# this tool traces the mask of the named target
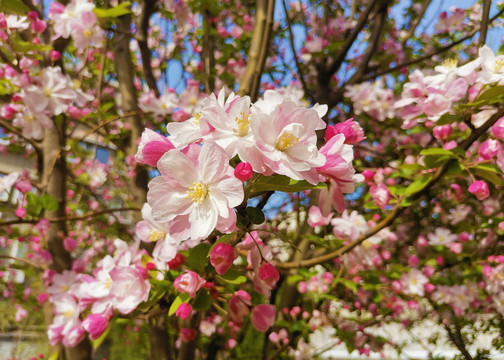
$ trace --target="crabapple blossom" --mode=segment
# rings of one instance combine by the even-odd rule
[[[181,292],[189,293],[190,297],[195,297],[197,291],[207,282],[192,270],[186,270],[186,272],[176,278],[173,284],[175,288]]]
[[[190,237],[195,240],[206,237],[216,228],[223,232],[231,232],[235,226],[236,216],[233,208],[241,203],[244,196],[242,182],[234,177],[234,170],[228,163],[228,158],[223,149],[211,141],[206,141],[202,147],[195,145],[189,145],[184,151],[170,150],[162,156],[157,165],[161,175],[149,182],[148,202],[152,208],[152,218],[159,222],[170,222],[170,234],[173,238],[182,240]]]
[[[276,315],[275,306],[273,305],[260,304],[255,306],[252,310],[250,318],[252,324],[258,331],[265,332],[274,324]]]
[[[210,262],[215,269],[218,275],[222,275],[227,272],[233,263],[235,256],[235,252],[234,248],[230,245],[222,243],[217,243],[212,249],[209,255],[210,257]]]
[[[475,181],[468,187],[468,191],[476,196],[478,200],[482,200],[488,198],[489,196],[489,191],[488,186],[485,181],[478,180],[476,181]]]

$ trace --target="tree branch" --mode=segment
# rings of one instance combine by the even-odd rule
[[[300,63],[298,59],[297,52],[295,48],[293,31],[292,30],[292,23],[288,13],[288,11],[285,0],[282,0],[283,7],[285,14],[286,19],[288,28],[290,44],[292,49],[292,53],[294,58],[297,70],[298,76],[304,90],[306,96],[312,98],[311,92],[308,88],[304,78],[304,75],[301,69]]]
[[[483,3],[483,9],[482,20],[480,28],[479,46],[481,47],[481,46],[485,45],[489,24],[489,17],[491,5],[491,0],[484,0]]]
[[[203,42],[202,57],[204,68],[204,84],[207,94],[211,94],[213,92],[215,85],[215,78],[213,74],[213,70],[215,66],[215,58],[214,53],[215,43],[214,38],[216,34],[215,25],[215,19],[212,15],[208,9],[203,9],[203,23],[204,29]]]
[[[144,0],[142,6],[142,10],[138,19],[138,32],[136,37],[139,47],[141,55],[143,71],[148,87],[155,93],[156,97],[160,97],[160,93],[154,76],[151,64],[151,51],[149,48],[147,43],[149,22],[150,18],[155,11],[156,5],[156,0]]]
[[[408,66],[417,64],[431,58],[435,56],[443,53],[471,38],[479,31],[481,27],[478,27],[471,32],[467,35],[456,41],[448,45],[434,51],[433,52],[405,62],[388,69],[386,69],[364,77],[360,80],[361,82],[365,81],[372,80],[378,77],[401,69]],[[490,24],[494,21],[504,13],[504,7],[496,13],[489,21]]]
[[[368,233],[361,236],[356,240],[333,251],[323,255],[314,258],[298,261],[279,263],[274,264],[279,269],[286,270],[304,267],[309,267],[327,262],[343,255],[347,253],[366,240],[394,222],[394,221],[406,208],[401,205],[401,200],[384,219],[373,227]],[[485,123],[470,134],[460,145],[465,151],[500,118],[504,116],[504,106],[488,119]],[[440,180],[447,171],[453,161],[447,161],[439,168],[423,190],[413,194],[410,198],[414,202],[428,192],[431,187]]]
[[[251,43],[248,54],[247,68],[239,90],[238,95],[243,96],[249,94],[253,103],[257,97],[265,62],[269,48],[271,35],[272,31],[275,0],[258,0],[256,3],[256,16],[254,29]]]
[[[19,262],[21,262],[33,267],[37,269],[42,271],[46,269],[46,268],[30,260],[22,258],[10,256],[8,255],[1,255],[0,253],[0,258],[9,259]]]
[[[368,18],[377,1],[378,0],[374,0],[369,2],[367,6],[364,10],[359,17],[356,25],[352,32],[351,32],[343,45],[338,52],[338,53],[333,62],[326,71],[322,71],[319,75],[320,79],[323,84],[328,84],[331,77],[340,67],[344,61],[348,52],[353,44],[357,37],[360,32],[368,22]]]
[[[4,128],[10,132],[15,134],[31,145],[34,149],[38,157],[41,157],[42,155],[40,147],[41,146],[32,139],[27,138],[23,136],[22,132],[15,127],[11,125],[11,124],[0,118],[0,127]]]
[[[82,141],[88,136],[95,132],[101,128],[115,121],[132,116],[139,116],[143,113],[140,111],[131,111],[104,121],[98,124],[85,133],[81,138],[77,139],[78,142]]]

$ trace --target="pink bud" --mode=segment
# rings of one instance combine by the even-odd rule
[[[8,105],[3,105],[0,111],[1,116],[5,119],[9,120],[13,118],[17,111],[15,107],[7,104]]]
[[[484,142],[480,148],[479,147],[478,153],[483,159],[488,160],[492,159],[495,155],[496,156],[500,149],[500,142],[497,140],[493,139],[489,139]]]
[[[44,304],[48,299],[49,297],[48,293],[41,293],[36,297],[37,301],[39,304],[40,305]]]
[[[91,314],[84,319],[82,323],[83,328],[90,334],[90,339],[94,340],[98,339],[105,331],[108,327],[109,323],[108,318],[102,314]]]
[[[234,171],[234,176],[243,182],[247,181],[248,180],[253,176],[253,172],[252,167],[248,162],[240,162],[236,167]]]
[[[5,16],[3,12],[1,13],[0,14],[0,29],[6,29],[7,27],[7,21]]]
[[[343,134],[345,137],[345,143],[352,145],[360,142],[365,139],[364,132],[360,125],[351,118],[343,122],[335,124],[334,126],[330,126],[330,125],[326,128],[325,137],[326,142],[331,138],[337,134]]]
[[[260,267],[258,275],[260,279],[264,281],[270,286],[274,285],[279,279],[280,277],[278,271],[274,266],[269,263],[265,263]]]
[[[191,315],[192,311],[192,307],[190,304],[186,303],[181,303],[183,304],[180,304],[176,311],[175,315],[183,320],[185,320]]]
[[[15,212],[15,215],[20,218],[24,218],[25,217],[27,213],[26,209],[22,207],[18,207]]]
[[[440,126],[435,126],[433,129],[433,134],[435,138],[440,140],[443,141],[447,140],[451,134],[452,130],[452,129],[451,125],[444,125]]]
[[[496,139],[504,140],[504,117],[498,119],[496,123],[492,126],[491,133],[493,137],[498,138]]]
[[[362,173],[363,177],[364,175],[365,181],[370,181],[372,180],[374,176],[374,172],[372,170],[368,169],[364,170]]]
[[[218,275],[222,275],[227,272],[232,265],[235,258],[235,251],[233,246],[227,244],[221,243],[217,243],[213,248],[210,254],[210,262],[215,269]]]
[[[175,270],[182,266],[184,263],[186,259],[186,258],[183,254],[177,253],[177,254],[174,259],[170,260],[172,261],[167,262],[167,264],[170,270]]]
[[[190,297],[195,297],[197,291],[207,282],[196,273],[194,271],[186,270],[187,272],[177,277],[174,282],[174,287],[181,292],[185,292],[189,293]]]
[[[33,22],[32,23],[32,32],[35,33],[40,33],[44,32],[47,27],[46,21],[38,19]]]
[[[451,150],[457,147],[457,145],[456,141],[452,140],[453,141],[450,141],[444,144],[443,147],[444,150]]]
[[[424,286],[426,292],[428,293],[432,292],[435,288],[436,287],[432,284],[428,283]]]
[[[77,242],[74,238],[68,237],[66,237],[63,242],[64,242],[64,247],[66,251],[70,252],[74,250],[78,246]]]
[[[423,270],[424,274],[428,277],[430,277],[434,274],[435,270],[432,266],[428,266],[428,265],[423,268]]]
[[[182,328],[180,332],[180,337],[182,341],[187,342],[188,342],[196,338],[197,334],[196,329]]]
[[[411,255],[408,259],[408,263],[410,267],[415,267],[419,262],[419,258],[415,255]]]
[[[454,243],[450,245],[450,251],[451,251],[456,254],[460,254],[462,251],[462,244],[460,243]]]
[[[52,61],[56,61],[60,59],[61,59],[61,53],[55,50],[51,50],[50,55],[51,62]]]
[[[390,192],[387,187],[383,184],[378,184],[380,185],[375,185],[371,186],[369,190],[374,201],[376,205],[377,206],[382,209],[389,203],[390,199]]]
[[[251,322],[255,329],[261,332],[265,332],[273,325],[275,321],[276,311],[274,305],[265,304],[261,304],[254,307],[251,314],[250,318]]]
[[[489,265],[485,265],[482,270],[482,272],[483,276],[487,277],[491,275],[492,271],[492,269]]]
[[[22,179],[24,180],[19,180],[15,185],[16,189],[22,193],[22,194],[26,194],[28,192],[32,189],[32,184],[30,180],[28,179]]]
[[[146,265],[146,269],[149,271],[151,271],[155,269],[155,264],[151,262],[147,262]]]
[[[485,181],[478,180],[474,182],[469,186],[468,191],[473,194],[479,199],[477,200],[482,200],[488,197],[489,197],[489,191],[488,186]]]

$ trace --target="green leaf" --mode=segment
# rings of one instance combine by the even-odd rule
[[[415,181],[409,185],[404,193],[404,195],[408,196],[419,192],[423,190],[428,184],[432,178],[432,174],[425,174],[427,175],[423,175]]]
[[[441,148],[428,148],[430,149],[425,149],[420,152],[420,155],[442,156],[447,156],[456,157],[456,156],[452,151],[443,149]]]
[[[54,350],[53,354],[52,352],[48,359],[49,360],[58,360],[59,352],[57,349],[55,352]]]
[[[52,45],[46,45],[38,44],[26,41],[24,41],[18,33],[13,33],[11,37],[11,45],[14,51],[18,53],[26,53],[30,51],[40,52],[47,51],[52,49]]]
[[[109,326],[99,338],[95,340],[91,340],[91,343],[93,350],[97,349],[103,342],[106,338],[110,330],[111,326]]]
[[[198,310],[205,310],[209,309],[212,303],[212,300],[208,291],[209,290],[203,289],[204,290],[200,291],[193,304],[193,309]]]
[[[227,271],[225,274],[216,277],[221,279],[225,282],[231,284],[235,284],[235,285],[244,283],[247,281],[246,277],[237,271],[232,269]]]
[[[0,0],[0,12],[5,12],[6,14],[10,14],[25,15],[30,11],[29,7],[19,0]]]
[[[58,209],[59,205],[55,197],[52,196],[48,194],[45,194],[40,197],[40,199],[42,204],[45,209],[49,211],[55,211]]]
[[[42,202],[39,197],[38,197],[34,194],[30,192],[28,192],[26,196],[27,204],[27,214],[32,216],[35,217],[39,216],[43,208],[43,206]]]
[[[205,267],[208,262],[208,255],[210,248],[210,244],[205,243],[201,243],[192,249],[191,249],[186,261],[189,267],[194,270],[197,270],[202,273]]]
[[[490,104],[500,102],[502,96],[504,96],[504,86],[497,86],[488,89],[483,92],[474,102],[479,104],[481,101],[482,105]]]
[[[103,18],[113,18],[132,13],[130,8],[131,4],[130,2],[124,2],[115,7],[107,9],[95,8],[94,7],[93,11],[98,17]]]
[[[497,186],[501,186],[504,185],[504,183],[501,177],[494,172],[490,170],[484,168],[477,166],[473,167],[472,169],[475,175],[484,179],[492,183]]]
[[[261,224],[265,221],[265,217],[263,211],[260,209],[256,207],[247,207],[246,210],[247,217],[252,223],[257,225]]]
[[[187,293],[180,293],[182,294],[178,295],[172,303],[170,307],[168,312],[168,316],[174,315],[176,311],[181,304],[189,302],[190,298],[189,294]]]
[[[315,185],[311,184],[304,180],[295,180],[283,175],[267,176],[260,176],[257,181],[247,186],[251,188],[249,189],[250,193],[254,193],[268,191],[279,191],[291,193],[303,191],[313,189],[326,189],[327,185],[322,182]]]
[[[436,126],[450,124],[456,122],[463,122],[463,118],[461,116],[452,114],[443,114],[436,122]]]

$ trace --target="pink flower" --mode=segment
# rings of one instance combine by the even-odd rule
[[[325,157],[318,150],[316,144],[316,135],[315,130],[320,130],[326,127],[325,121],[321,120],[317,111],[298,106],[290,100],[283,100],[270,114],[259,111],[253,115],[251,123],[252,131],[263,162],[266,167],[260,168],[253,164],[254,171],[262,173],[273,172],[284,175],[296,180],[305,180],[316,185],[320,181],[316,168],[324,165]]]
[[[110,287],[110,297],[113,307],[123,314],[127,314],[131,312],[142,302],[148,299],[150,288],[151,287],[149,281],[143,277],[141,273],[135,268],[131,266],[117,266],[109,272],[112,283]]]
[[[266,282],[270,287],[274,285],[278,281],[280,277],[278,271],[272,264],[268,263],[264,263],[260,268],[258,274],[259,279],[260,279]]]
[[[371,186],[369,190],[373,199],[375,203],[379,208],[384,209],[387,204],[388,206],[388,204],[390,200],[390,192],[386,186],[382,183],[383,184],[375,185]]]
[[[211,141],[206,141],[202,147],[192,144],[183,151],[169,150],[157,163],[161,176],[155,178],[149,183],[148,202],[152,208],[152,217],[159,222],[170,222],[170,234],[177,240],[184,240],[189,237],[195,240],[207,237],[216,227],[220,232],[228,233],[234,230],[236,221],[236,214],[233,208],[242,202],[244,195],[242,182],[234,176],[234,170],[229,164],[229,160],[224,150]]]
[[[493,137],[498,138],[496,139],[504,140],[504,117],[498,119],[496,123],[492,126],[491,133]]]
[[[105,331],[108,327],[109,323],[109,318],[101,314],[91,314],[84,319],[82,323],[82,327],[90,334],[90,339],[94,340],[98,339]]]
[[[210,262],[215,269],[217,274],[221,275],[227,272],[233,263],[235,256],[235,251],[233,246],[227,244],[221,243],[217,243],[213,248],[210,254]]]
[[[192,311],[192,307],[190,304],[186,303],[181,303],[183,304],[180,304],[176,311],[175,315],[183,320],[185,320],[191,315]]]
[[[250,316],[251,322],[255,329],[261,332],[265,332],[274,324],[276,315],[275,305],[261,304],[254,307]]]
[[[18,304],[15,305],[15,306],[17,310],[15,316],[15,321],[18,322],[28,316],[28,312],[22,306]]]
[[[155,168],[159,159],[168,151],[175,148],[174,146],[168,138],[155,132],[155,131],[146,128],[142,134],[140,143],[138,147],[138,150],[135,156],[135,160],[141,163],[147,164]]]
[[[308,219],[308,224],[312,227],[321,226],[325,226],[329,224],[331,219],[334,213],[330,213],[328,216],[324,217],[321,212],[320,208],[316,206],[311,206],[309,210]]]
[[[415,295],[424,296],[425,290],[424,286],[428,283],[428,278],[422,274],[422,272],[416,269],[411,269],[409,273],[402,275],[400,281],[402,286],[401,287],[403,293],[409,295]]]
[[[174,287],[181,292],[185,293],[189,293],[190,297],[195,297],[198,290],[204,285],[205,285],[206,281],[202,278],[195,272],[190,270],[186,270],[184,274],[180,275],[175,279],[174,283]]]
[[[245,316],[247,316],[250,312],[249,306],[247,304],[240,296],[235,295],[231,299],[228,306],[230,319],[237,324],[242,324]]]
[[[485,181],[478,180],[476,181],[475,181],[469,186],[468,191],[473,194],[479,199],[477,200],[482,200],[488,197],[489,197],[489,191],[488,186]]]
[[[183,328],[182,328],[180,332],[181,341],[188,342],[196,338],[197,334],[197,332],[195,329]]]
[[[451,125],[443,125],[439,126],[435,126],[433,129],[433,134],[435,138],[440,140],[443,141],[447,140],[451,134],[452,130],[452,129]]]
[[[248,180],[252,177],[253,173],[252,167],[250,163],[244,162],[240,162],[235,168],[234,173],[235,177],[244,182]]]
[[[48,299],[49,297],[48,293],[41,293],[36,297],[37,301],[39,304],[40,305],[44,304]]]
[[[329,125],[326,129],[325,134],[325,138],[326,142],[330,140],[333,136],[339,134],[343,134],[345,137],[345,144],[353,145],[359,143],[365,139],[364,132],[361,126],[355,121],[351,118],[343,122],[335,124],[334,126]]]
[[[487,139],[481,146],[478,151],[478,153],[483,159],[488,160],[492,159],[492,158],[498,154],[500,147],[500,143],[498,140],[492,139]]]

